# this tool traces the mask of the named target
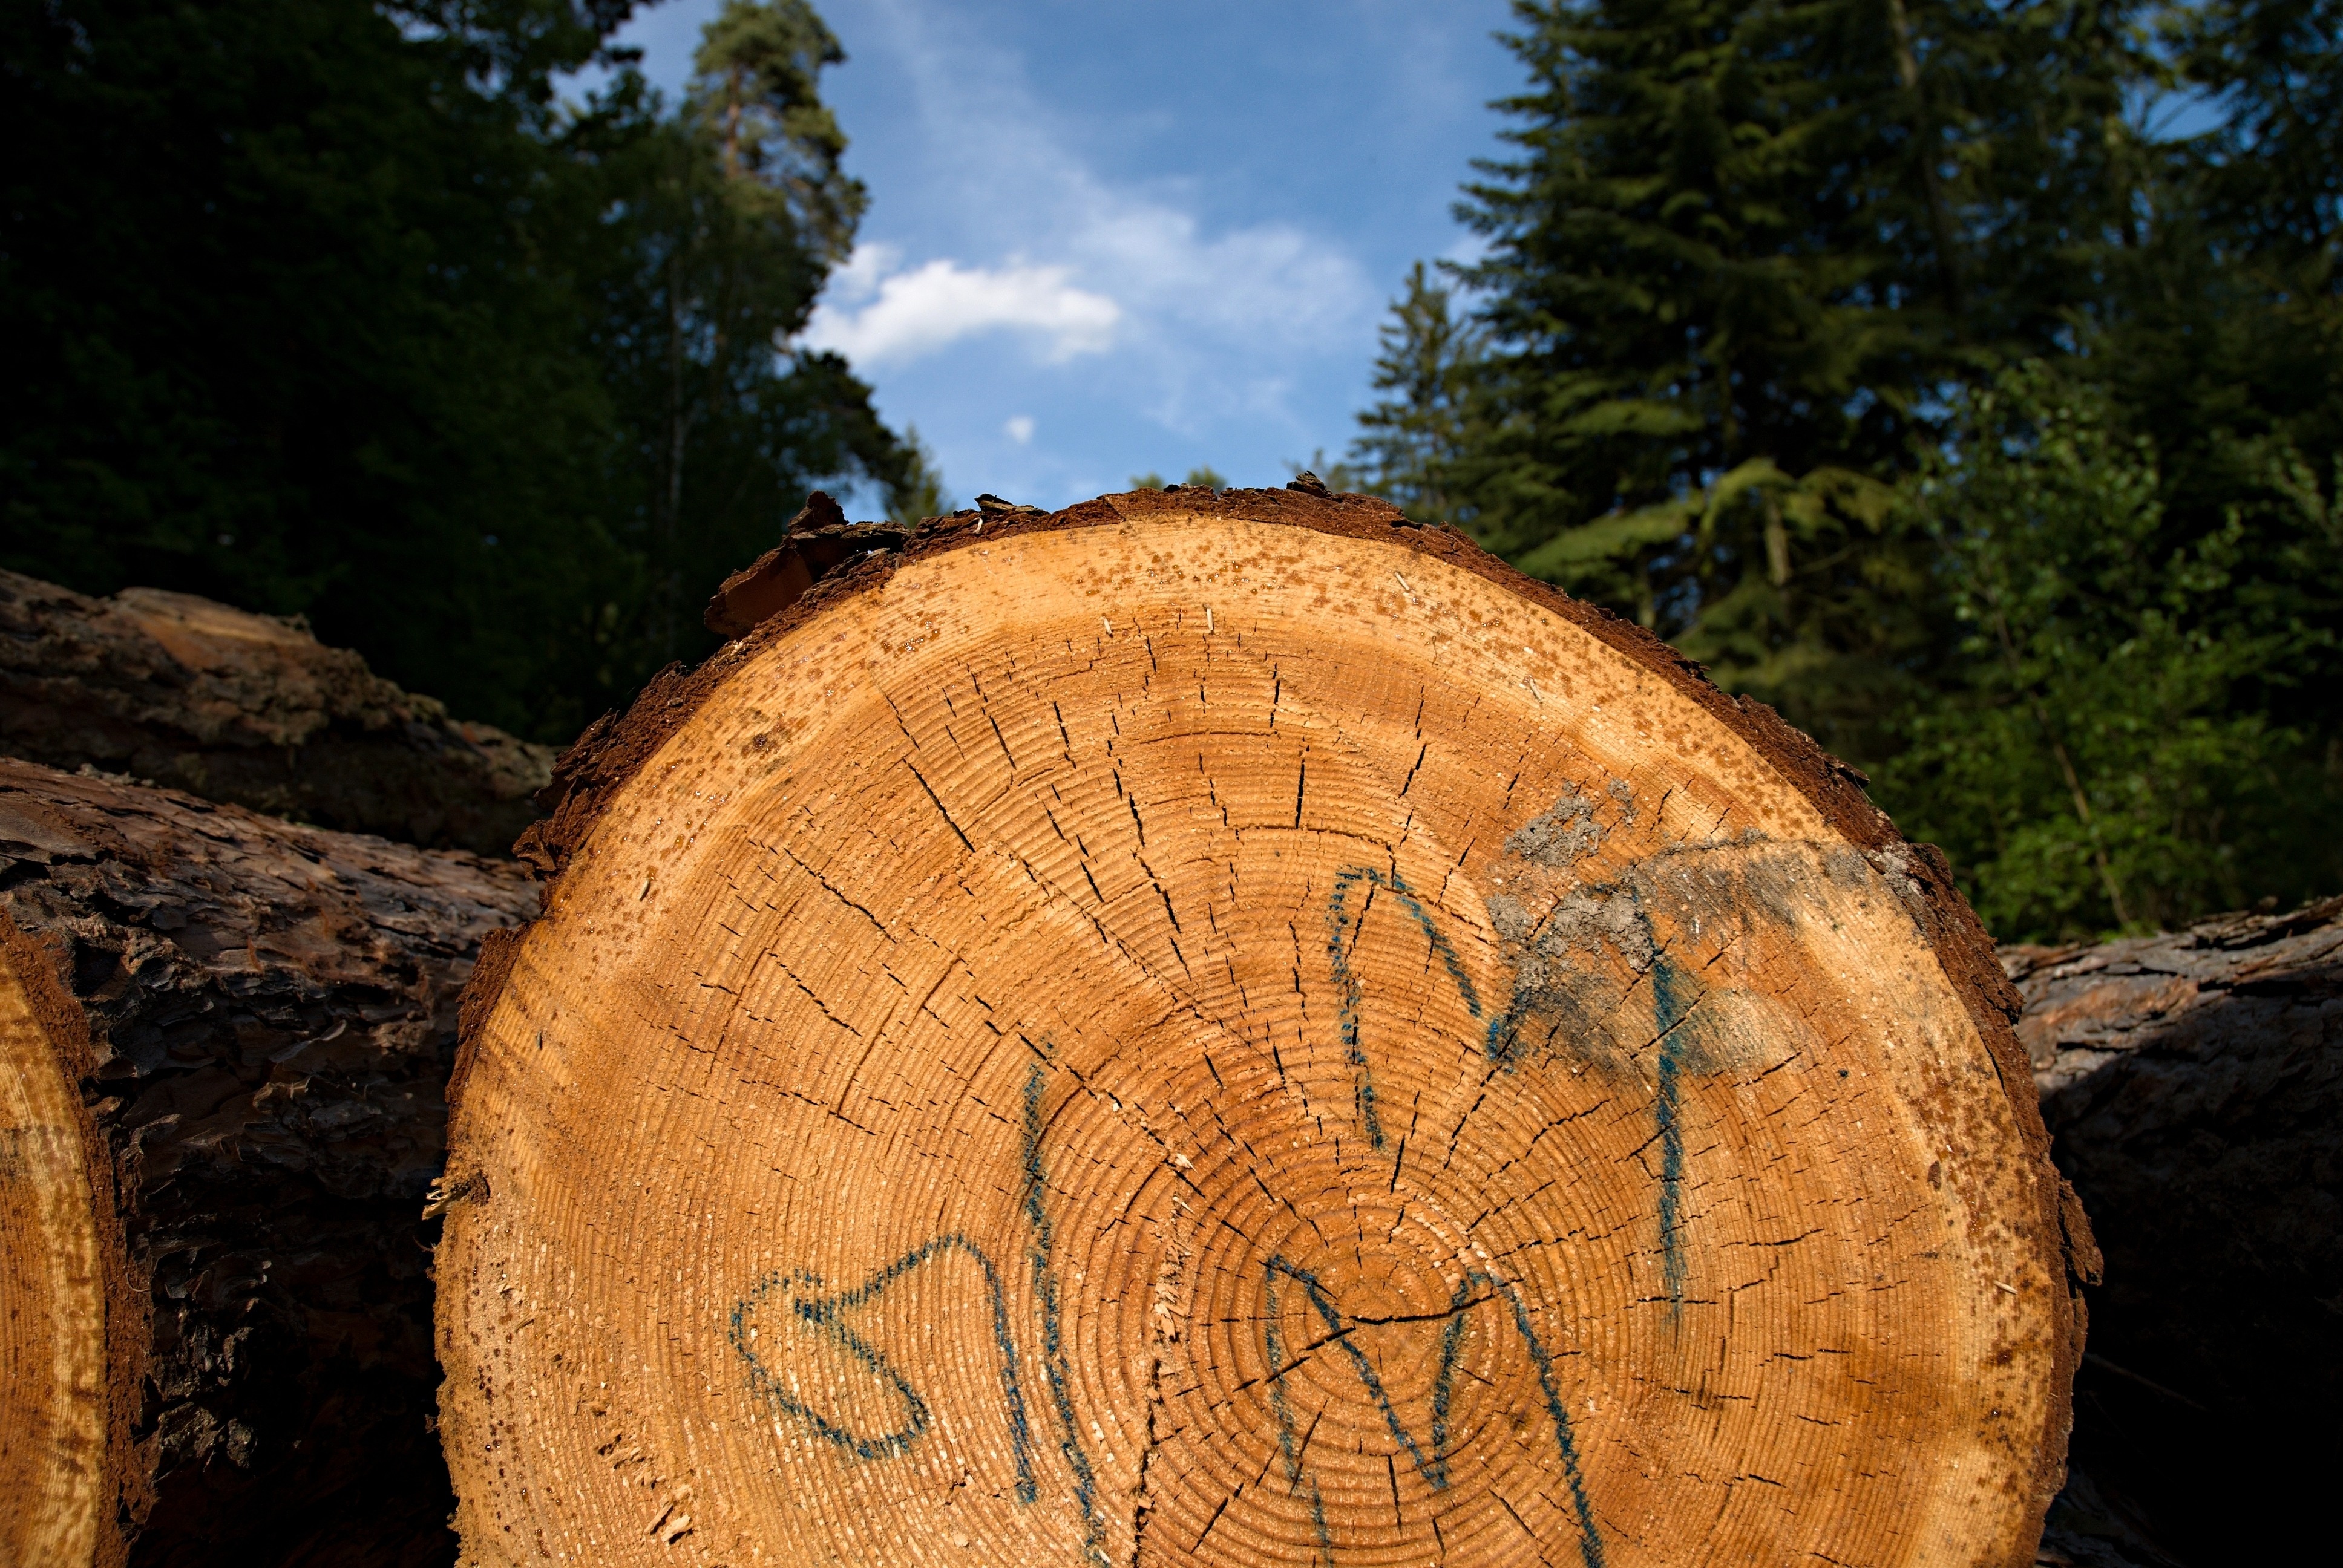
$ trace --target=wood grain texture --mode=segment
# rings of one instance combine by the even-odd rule
[[[426,1190],[440,1167],[458,995],[485,934],[534,911],[535,893],[518,864],[311,829],[166,791],[0,759],[0,1224],[6,1228],[5,1376],[0,1376],[0,1541],[24,1563],[420,1563],[446,1558],[446,1483],[427,1427],[433,1391]]]
[[[0,752],[69,771],[86,765],[332,829],[502,855],[536,815],[530,795],[547,781],[552,752],[486,725],[454,720],[437,700],[407,692],[371,671],[355,651],[321,646],[302,621],[250,613],[196,596],[137,588],[101,599],[0,570]]]
[[[38,972],[19,976],[19,955],[0,946],[0,1563],[88,1563],[96,1559],[106,1486],[108,1294],[102,1250],[98,1191],[93,1191],[88,1118],[42,1026]]]
[[[1364,498],[1192,491],[1112,498],[1043,519],[960,521],[847,570],[581,741],[556,771],[562,799],[527,851],[558,875],[542,918],[482,964],[454,1096],[439,1316],[443,1419],[468,1562],[725,1563],[2026,1563],[2060,1473],[2076,1341],[2056,1183],[1992,950],[1928,854],[1902,844],[1850,778],[1765,710],[1723,698],[1661,646]]]

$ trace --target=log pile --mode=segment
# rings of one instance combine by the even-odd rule
[[[1296,489],[1116,496],[1050,516],[989,507],[820,572],[789,548],[731,582],[710,610],[741,634],[698,672],[666,678],[563,759],[553,816],[524,847],[554,878],[538,921],[492,943],[472,988],[452,1110],[438,1303],[443,1425],[467,1563],[1343,1563],[2026,1562],[2061,1473],[2077,1332],[2064,1204],[1992,949],[1930,853],[1903,843],[1845,774],[1765,710],[1723,697],[1659,644],[1372,501]]]
[[[1847,774],[1761,709],[1721,697],[1652,638],[1517,578],[1453,536],[1303,481],[1284,492],[1143,491],[1050,515],[996,503],[915,528],[850,524],[824,497],[709,606],[727,648],[593,728],[561,760],[518,864],[296,825],[232,805],[499,850],[547,759],[379,680],[296,625],[139,589],[100,601],[0,577],[0,745],[67,767],[0,766],[0,1563],[433,1564],[465,1562],[1676,1563],[1828,1559],[2154,1568],[2278,1549],[2321,1496],[2334,1397],[2343,902],[2130,943],[1992,951],[1930,850],[1903,843]]]
[[[451,720],[444,706],[372,674],[357,653],[321,646],[300,620],[252,614],[193,596],[135,588],[103,600],[0,570],[0,753],[71,771],[87,765],[269,814],[430,846],[502,855],[536,814],[530,797],[548,779],[551,752],[485,725]]]
[[[0,1563],[34,1564],[326,1563],[420,1566],[447,1557],[446,1479],[431,1433],[430,1256],[420,1211],[443,1159],[444,1088],[454,1050],[457,999],[486,933],[533,912],[536,895],[518,863],[327,832],[120,779],[0,759]]]

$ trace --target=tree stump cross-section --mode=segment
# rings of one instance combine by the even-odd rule
[[[1655,641],[1362,498],[1188,491],[1111,498],[1049,517],[934,528],[842,572],[579,743],[534,853],[558,871],[540,920],[484,957],[455,1090],[439,1312],[443,1422],[468,1563],[2023,1563],[2060,1473],[2076,1340],[2057,1188],[1992,950],[1932,856],[1903,844],[1846,775],[1767,712],[1723,698]]]

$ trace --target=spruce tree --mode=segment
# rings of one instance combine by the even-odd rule
[[[1469,404],[1481,370],[1481,333],[1455,308],[1451,290],[1435,283],[1421,260],[1414,265],[1383,330],[1372,386],[1384,396],[1357,417],[1362,429],[1339,473],[1345,481],[1393,500],[1419,521],[1461,526],[1473,515],[1457,490],[1454,471],[1464,447]]]
[[[1896,532],[1880,486],[1907,468],[1949,390],[2011,354],[2054,347],[2087,286],[2111,206],[2106,147],[2131,55],[2118,14],[2063,0],[2018,6],[1920,0],[1517,0],[1513,49],[1530,74],[1529,91],[1504,102],[1514,156],[1484,164],[1460,213],[1491,245],[1485,259],[1465,271],[1492,345],[1453,473],[1483,539],[1538,573],[1637,618],[1852,754],[1876,751],[1875,720],[1936,633],[1918,596],[1926,550]]]

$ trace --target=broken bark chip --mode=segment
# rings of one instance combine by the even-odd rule
[[[468,1561],[664,1562],[679,1543],[722,1561],[926,1563],[941,1541],[984,1562],[1164,1563],[1851,1562],[2024,1563],[2061,1470],[2075,1345],[2060,1193],[1989,944],[1933,859],[1906,846],[1841,770],[1762,707],[1724,698],[1662,645],[1373,500],[1298,488],[1109,496],[1052,515],[994,507],[838,569],[563,759],[538,852],[558,873],[545,909],[468,998],[439,1276],[444,1427]]]
[[[709,629],[725,638],[739,638],[796,602],[820,578],[859,553],[900,548],[906,535],[901,528],[881,524],[848,524],[836,500],[817,490],[794,519],[782,543],[724,581],[708,606],[703,619]]]

